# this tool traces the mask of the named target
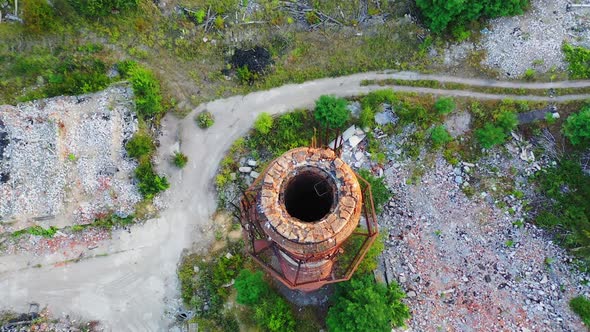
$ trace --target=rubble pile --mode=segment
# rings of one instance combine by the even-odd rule
[[[130,88],[119,86],[91,95],[53,98],[11,106],[0,106],[0,171],[4,180],[0,182],[0,231],[12,231],[38,224],[45,227],[54,226],[59,227],[92,222],[96,217],[112,211],[122,215],[133,213],[134,205],[141,199],[133,182],[133,171],[137,163],[127,157],[124,146],[137,129],[137,122],[132,103],[133,97]]]

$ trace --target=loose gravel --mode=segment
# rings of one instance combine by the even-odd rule
[[[136,163],[126,156],[124,145],[137,129],[137,120],[133,111],[131,89],[121,86],[116,86],[95,94],[69,97],[59,97],[11,106],[0,106],[0,131],[7,133],[7,141],[0,156],[0,171],[6,180],[0,182],[0,232],[11,231],[37,224],[47,227],[90,223],[98,216],[112,211],[124,216],[132,213],[136,203],[141,199],[133,181],[133,173]]]
[[[499,71],[501,76],[517,78],[522,76],[527,69],[531,68],[538,72],[547,72],[553,69],[564,70],[566,66],[563,53],[561,49],[564,42],[580,45],[590,48],[590,9],[573,9],[569,11],[565,8],[570,1],[564,0],[535,0],[531,2],[530,8],[524,15],[512,17],[499,18],[491,21],[489,30],[484,29],[481,47],[486,50],[487,56],[483,64]]]

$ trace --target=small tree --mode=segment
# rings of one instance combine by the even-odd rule
[[[317,121],[324,126],[327,126],[334,129],[342,128],[348,120],[350,115],[350,112],[347,107],[347,100],[333,96],[323,95],[317,100],[314,115]]]
[[[237,291],[237,302],[241,304],[250,305],[257,304],[261,298],[268,292],[268,286],[264,279],[261,271],[254,272],[244,269],[239,274],[235,280],[234,286]]]
[[[134,158],[139,159],[145,156],[149,156],[153,152],[154,148],[153,144],[152,139],[148,134],[139,132],[135,134],[127,143],[125,147],[127,152],[130,157]]]
[[[444,125],[439,125],[435,127],[434,127],[431,132],[431,139],[434,147],[439,147],[443,145],[452,141],[452,137],[448,132]]]
[[[272,116],[265,112],[263,112],[258,115],[254,124],[254,128],[261,134],[265,134],[264,135],[269,133],[273,125],[273,120]]]
[[[326,321],[328,329],[332,332],[365,331],[369,332],[380,331],[391,331],[392,327],[401,327],[405,325],[405,321],[410,318],[410,310],[401,300],[406,296],[394,281],[388,288],[382,284],[373,282],[371,274],[358,278],[354,278],[349,281],[337,284],[336,292],[331,301],[332,305],[329,310]]]
[[[579,113],[570,115],[566,120],[563,126],[563,132],[565,136],[569,139],[572,145],[577,146],[585,146],[590,144],[590,104],[582,109]]]
[[[480,145],[485,148],[488,149],[496,145],[503,143],[506,139],[506,135],[503,128],[494,126],[488,122],[483,128],[477,129],[475,134]]]
[[[448,97],[443,97],[445,98],[440,98],[435,102],[434,107],[438,113],[443,115],[446,114],[451,113],[456,108],[456,104],[454,103],[453,99]]]

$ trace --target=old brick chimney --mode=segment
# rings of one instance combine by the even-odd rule
[[[371,198],[364,202],[363,189],[359,183],[359,178],[350,167],[339,158],[331,149],[302,147],[291,150],[274,160],[246,193],[242,201],[242,222],[252,257],[276,278],[291,288],[308,291],[316,289],[325,284],[348,279],[368,249],[377,234],[376,222]],[[351,266],[335,269],[339,255],[344,253],[343,245],[354,232],[363,235],[363,247],[350,249],[359,252],[349,252],[349,257],[355,257],[349,262]],[[358,226],[364,210],[365,226]],[[365,180],[364,190],[369,185]]]

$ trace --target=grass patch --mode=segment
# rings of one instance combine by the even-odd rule
[[[441,82],[434,80],[414,80],[392,79],[384,79],[382,80],[363,80],[360,85],[365,86],[377,85],[382,86],[404,86],[421,87],[434,89],[457,90],[462,90],[482,93],[507,95],[524,96],[528,95],[537,96],[548,96],[551,94],[557,96],[577,94],[590,94],[590,87],[578,88],[558,88],[550,90],[546,89],[507,88],[497,87],[486,87],[474,85],[469,85],[460,83],[446,82]]]

